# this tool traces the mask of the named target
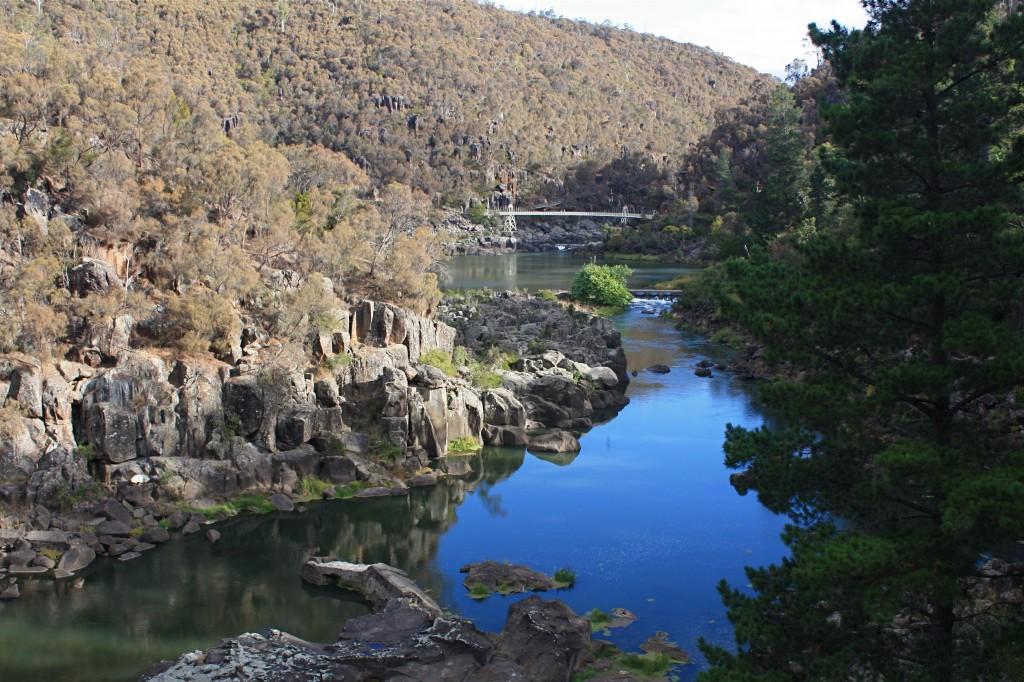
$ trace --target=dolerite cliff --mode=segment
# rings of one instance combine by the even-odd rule
[[[570,355],[551,350],[533,353],[515,338],[493,339],[497,345],[524,353],[502,377],[504,386],[485,390],[472,385],[465,367],[454,377],[420,361],[425,353],[451,357],[459,335],[474,349],[486,340],[475,317],[455,316],[459,329],[387,303],[364,301],[332,311],[333,328],[317,331],[305,344],[314,369],[282,371],[273,361],[279,345],[255,328],[244,328],[227,359],[137,346],[139,324],[124,320],[125,333],[98,340],[78,354],[83,361],[46,362],[26,355],[0,355],[0,395],[5,396],[5,438],[0,446],[0,562],[10,576],[69,575],[100,554],[129,560],[168,538],[167,529],[195,532],[205,517],[181,507],[201,508],[248,493],[269,496],[279,508],[290,508],[292,497],[309,496],[307,478],[361,496],[404,495],[410,486],[432,485],[442,476],[462,476],[470,470],[466,457],[448,457],[451,442],[528,445],[542,451],[578,451],[577,437],[601,416],[625,405],[625,361],[617,333],[604,322],[544,304],[535,314]],[[501,327],[512,324],[498,308],[479,307]],[[526,336],[537,323],[520,310]]]
[[[629,403],[625,393],[629,382],[626,359],[620,333],[610,321],[558,303],[515,292],[500,292],[491,294],[449,297],[438,310],[438,317],[458,329],[456,343],[478,352],[499,348],[518,357],[502,375],[503,390],[484,393],[483,399],[486,418],[485,441],[495,445],[527,445],[542,450],[565,451],[578,448],[578,443],[551,447],[550,443],[566,432],[579,433],[589,430],[597,420],[609,417]],[[562,432],[555,434],[543,427],[555,427]]]

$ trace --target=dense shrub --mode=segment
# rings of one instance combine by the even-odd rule
[[[633,271],[626,265],[600,265],[591,263],[585,265],[577,274],[572,282],[571,293],[574,300],[594,305],[616,307],[623,307],[629,304],[632,299],[632,295],[627,286],[626,281]]]

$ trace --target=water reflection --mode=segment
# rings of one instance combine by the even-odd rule
[[[481,255],[466,255],[454,257],[448,264],[442,277],[442,286],[451,289],[479,288],[484,287],[500,290],[523,288],[532,291],[543,289],[561,290],[567,288],[576,272],[595,257],[561,252],[517,253],[497,256]],[[629,282],[632,287],[643,288],[671,279],[685,272],[697,272],[691,268],[670,264],[626,261],[600,257],[596,257],[599,262],[612,264],[623,263],[633,268],[634,273]]]
[[[457,519],[456,509],[472,491],[483,501],[491,488],[513,474],[523,464],[524,452],[493,449],[474,459],[471,477],[412,492],[408,497],[309,504],[306,512],[235,518],[218,525],[223,540],[213,546],[200,534],[174,540],[126,565],[100,560],[86,572],[84,589],[73,589],[69,582],[36,581],[26,584],[22,600],[0,604],[0,678],[15,680],[70,680],[133,679],[153,661],[209,645],[224,636],[275,627],[315,641],[332,641],[343,620],[369,612],[361,598],[336,589],[312,587],[301,582],[298,570],[311,554],[329,554],[359,562],[384,562],[403,568],[434,596],[452,592],[434,561],[440,538]],[[501,496],[490,494],[492,509],[500,510]]]

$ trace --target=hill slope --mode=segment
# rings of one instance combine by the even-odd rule
[[[36,18],[34,2],[23,1],[19,24],[48,32],[78,50],[99,53],[123,63],[148,58],[159,61],[179,95],[206,98],[227,125],[253,126],[267,143],[317,143],[349,155],[380,183],[395,181],[421,188],[435,200],[457,205],[489,191],[499,180],[528,194],[557,198],[567,169],[588,161],[597,167],[629,153],[669,168],[712,126],[716,112],[749,96],[767,81],[756,72],[705,49],[604,26],[518,14],[462,0],[412,2],[352,0],[266,2],[143,0],[131,3],[47,2]]]

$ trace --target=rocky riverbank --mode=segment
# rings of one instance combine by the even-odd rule
[[[481,444],[530,445],[541,451],[578,451],[577,437],[601,418],[625,405],[625,359],[618,332],[606,321],[527,297],[498,295],[467,310],[461,304],[444,306],[440,316],[453,324],[424,318],[391,304],[365,301],[332,311],[332,323],[309,338],[307,352],[319,361],[311,369],[283,371],[273,362],[279,347],[259,331],[243,329],[234,356],[223,359],[131,345],[132,333],[107,343],[79,361],[50,362],[27,356],[0,356],[0,393],[5,394],[6,438],[0,452],[0,567],[9,575],[0,592],[17,597],[17,579],[34,576],[68,577],[100,555],[127,561],[167,540],[173,531],[196,532],[205,521],[245,511],[288,510],[298,500],[325,497],[404,495],[410,488],[469,473],[468,460],[454,455],[478,449]],[[457,356],[457,344],[478,351],[499,347],[507,364],[489,376],[498,380],[481,387],[467,366],[445,371],[428,363]],[[542,347],[530,346],[531,328],[549,341]]]
[[[142,679],[157,682],[182,682],[186,680],[339,680],[349,682],[376,680],[444,680],[472,682],[504,682],[510,680],[528,680],[532,682],[564,682],[575,675],[594,680],[644,680],[666,679],[643,665],[654,663],[660,673],[676,663],[686,661],[686,654],[658,635],[645,642],[646,659],[622,654],[611,644],[591,639],[592,621],[578,616],[564,603],[529,597],[510,606],[503,630],[496,634],[481,631],[469,621],[445,612],[401,571],[384,564],[356,564],[319,557],[307,562],[302,571],[303,580],[315,585],[334,585],[362,594],[374,607],[374,613],[344,622],[336,641],[329,644],[312,643],[273,629],[265,634],[249,633],[224,640],[208,650],[188,653],[176,660],[155,665]],[[641,674],[630,673],[629,666],[640,667]]]
[[[450,210],[445,212],[437,227],[438,231],[443,234],[448,252],[454,254],[476,255],[481,254],[502,254],[516,251],[525,252],[540,252],[561,250],[585,252],[600,252],[604,250],[604,234],[603,223],[588,219],[540,219],[518,218],[516,232],[507,232],[500,218],[492,218],[490,224],[484,225],[473,222],[457,211]]]

